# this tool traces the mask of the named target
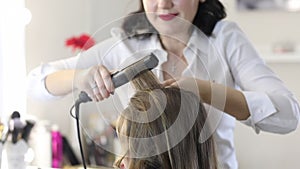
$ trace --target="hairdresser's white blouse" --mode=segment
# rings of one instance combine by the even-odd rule
[[[221,21],[216,26],[211,37],[207,39],[199,32],[194,30],[186,48],[184,52],[188,65],[182,76],[193,76],[200,79],[205,79],[226,85],[241,90],[246,98],[251,115],[244,123],[252,127],[258,134],[260,130],[271,132],[280,133],[286,133],[292,131],[297,127],[299,116],[299,105],[294,95],[289,91],[281,80],[268,68],[250,43],[247,38],[237,25],[228,21]],[[115,69],[123,66],[129,63],[128,58],[132,61],[132,57],[141,57],[148,53],[153,52],[158,56],[160,62],[158,68],[153,72],[162,80],[162,75],[160,71],[161,64],[167,60],[167,54],[162,48],[157,37],[153,35],[149,38],[144,40],[128,39],[118,29],[112,30],[113,37],[96,45],[85,53],[69,59],[43,64],[32,71],[29,75],[29,90],[28,94],[35,97],[48,99],[57,98],[48,93],[44,85],[44,80],[47,75],[61,69],[85,68],[97,64],[103,64],[110,69]],[[213,126],[217,147],[218,158],[223,166],[220,168],[229,168],[234,169],[238,167],[234,149],[234,138],[235,118],[221,112],[210,107],[209,112]]]

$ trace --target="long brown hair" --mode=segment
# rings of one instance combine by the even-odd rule
[[[127,108],[123,111],[118,119],[116,128],[120,139],[127,149],[126,157],[129,157],[129,169],[217,169],[217,162],[215,153],[213,137],[209,137],[204,143],[199,142],[200,133],[206,119],[206,112],[201,102],[199,102],[199,98],[192,93],[175,87],[162,87],[154,75],[150,70],[142,73],[131,82],[137,91],[131,98]],[[163,135],[162,139],[157,140],[155,137]],[[120,165],[121,160],[116,162],[116,166]],[[147,140],[149,137],[154,139]]]

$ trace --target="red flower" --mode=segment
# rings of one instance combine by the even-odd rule
[[[65,43],[66,46],[68,47],[72,47],[73,51],[75,51],[77,49],[82,50],[86,50],[93,46],[94,44],[95,46],[95,40],[93,38],[86,34],[82,34],[81,36],[77,37],[72,37],[67,39]]]

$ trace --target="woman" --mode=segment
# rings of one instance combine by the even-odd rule
[[[136,78],[132,82],[136,90],[127,107],[121,114],[118,119],[116,128],[124,150],[126,154],[119,160],[115,162],[116,166],[122,169],[217,169],[217,161],[214,148],[213,135],[203,143],[199,142],[200,133],[204,125],[206,118],[206,112],[202,103],[199,102],[199,98],[191,92],[185,91],[175,87],[164,88],[159,83],[152,72],[147,71],[142,73]],[[181,131],[183,135],[179,139]]]
[[[238,168],[234,147],[234,133],[235,121],[239,120],[252,127],[258,134],[260,130],[276,133],[289,133],[297,128],[299,117],[299,104],[294,96],[283,83],[265,64],[244,34],[237,25],[229,21],[221,20],[226,16],[223,5],[217,0],[141,0],[141,9],[130,16],[123,24],[123,29],[118,35],[99,44],[77,57],[42,65],[29,74],[30,84],[29,93],[44,98],[52,98],[65,95],[75,90],[85,90],[96,102],[109,97],[115,91],[110,76],[110,70],[114,70],[132,56],[139,57],[152,51],[159,59],[158,71],[154,71],[160,81],[165,81],[165,85],[178,85],[187,89],[196,84],[199,90],[193,91],[201,96],[208,112],[208,120],[215,137],[217,155],[223,168]],[[205,141],[210,135],[203,134],[200,140]],[[177,82],[173,83],[175,78]]]

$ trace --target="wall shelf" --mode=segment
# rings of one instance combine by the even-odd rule
[[[300,63],[300,53],[298,52],[294,53],[285,53],[281,54],[273,53],[262,53],[261,55],[266,62],[269,63]]]
[[[261,57],[268,63],[300,63],[300,44],[295,44],[291,43],[291,44],[282,42],[282,43],[275,44],[271,46],[270,45],[266,45],[260,44],[256,46],[256,48]]]

